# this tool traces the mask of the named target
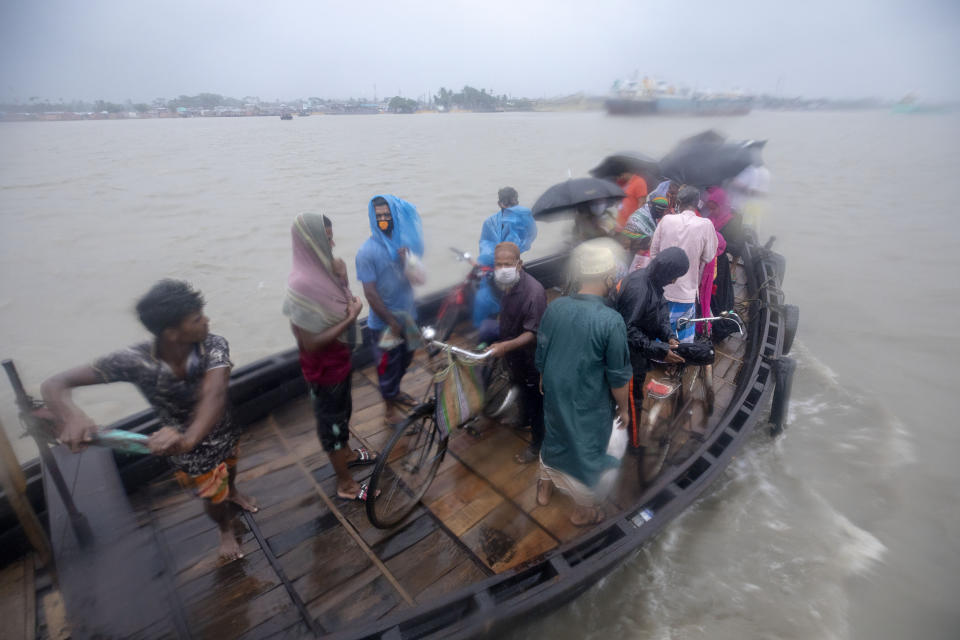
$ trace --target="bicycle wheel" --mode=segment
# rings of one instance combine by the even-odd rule
[[[703,368],[702,382],[704,389],[706,415],[712,415],[715,403],[715,393],[713,377],[713,365],[704,365]]]
[[[447,435],[438,428],[434,416],[434,405],[431,403],[420,408],[401,423],[381,454],[370,478],[366,510],[370,523],[379,528],[389,528],[399,523],[412,511],[428,489],[445,454],[448,441]]]

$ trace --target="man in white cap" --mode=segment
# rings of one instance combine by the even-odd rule
[[[629,420],[629,383],[632,373],[625,323],[620,315],[605,304],[606,296],[614,285],[617,245],[609,239],[598,239],[585,242],[576,248],[571,258],[576,294],[558,299],[548,306],[539,326],[535,364],[540,373],[544,399],[545,438],[541,450],[541,471],[537,489],[537,503],[547,505],[554,486],[571,496],[577,505],[569,520],[576,526],[593,525],[603,520],[605,515],[594,489],[603,472],[619,463],[606,453],[615,416],[621,418],[619,428],[626,428]]]

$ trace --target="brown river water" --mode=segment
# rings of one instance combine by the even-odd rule
[[[713,126],[735,138],[765,138],[774,187],[759,235],[777,235],[776,248],[787,256],[786,298],[801,307],[800,333],[792,354],[798,359],[788,432],[775,442],[760,430],[716,487],[634,557],[573,603],[517,629],[512,638],[786,639],[953,638],[960,636],[960,482],[958,412],[960,341],[939,334],[960,318],[956,279],[960,272],[960,226],[955,221],[955,177],[960,166],[960,115],[898,116],[880,111],[839,113],[756,113],[733,119],[615,119],[599,113],[462,114],[452,115],[205,119],[0,124],[0,357],[15,359],[30,391],[37,393],[43,377],[145,337],[132,312],[135,299],[160,277],[188,278],[205,292],[213,331],[228,337],[238,366],[293,346],[280,306],[289,262],[289,224],[299,211],[321,211],[333,219],[338,252],[352,266],[354,253],[369,233],[365,204],[374,193],[391,192],[418,205],[425,227],[430,290],[451,284],[466,273],[446,247],[475,250],[482,219],[495,211],[497,188],[512,184],[528,207],[550,184],[583,174],[609,152],[633,149],[659,157],[680,138]],[[75,397],[103,424],[145,406],[132,389],[118,385],[79,391]],[[565,223],[542,224],[530,258],[551,253],[562,241]],[[19,435],[12,394],[4,380],[0,384],[0,419],[9,434]],[[14,441],[23,458],[35,456],[26,440]]]

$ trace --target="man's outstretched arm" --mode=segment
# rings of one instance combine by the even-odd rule
[[[47,379],[41,386],[41,394],[47,406],[55,416],[61,427],[61,441],[75,452],[82,450],[92,439],[98,428],[94,421],[72,401],[71,390],[76,387],[94,385],[103,383],[101,376],[90,365],[83,365],[57,374]]]

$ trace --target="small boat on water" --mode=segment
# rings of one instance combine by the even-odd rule
[[[746,327],[745,336],[732,335],[715,345],[710,409],[689,402],[669,421],[691,436],[680,439],[670,456],[663,452],[654,477],[643,477],[641,461],[628,454],[604,507],[607,519],[582,529],[568,521],[569,500],[558,493],[547,507],[536,502],[537,465],[517,465],[512,457],[528,445],[529,434],[492,421],[477,429],[454,431],[435,479],[410,516],[393,529],[379,529],[369,522],[362,502],[337,500],[334,473],[320,444],[295,349],[237,368],[229,385],[236,420],[244,426],[237,483],[260,502],[261,510],[243,515],[242,559],[221,566],[216,562],[217,534],[201,503],[179,488],[165,460],[95,447],[73,455],[58,445],[23,467],[24,485],[0,497],[0,582],[9,586],[0,595],[0,610],[23,627],[25,637],[56,637],[65,626],[75,637],[200,638],[451,638],[494,632],[569,601],[629,557],[707,490],[746,442],[773,398],[770,419],[774,431],[782,430],[793,363],[788,357],[798,318],[781,291],[786,261],[747,231],[740,254],[730,265],[737,310]],[[354,354],[352,444],[379,451],[394,433],[385,423],[369,341]],[[530,262],[526,269],[548,289],[565,285],[566,253]],[[44,523],[51,558],[41,567],[42,554],[29,548],[37,533],[22,517],[23,495]],[[412,395],[427,393],[433,381],[424,354],[418,354],[403,383]],[[142,435],[160,427],[152,411],[143,411],[110,426]],[[447,291],[419,300],[418,311],[422,319],[435,318]],[[454,340],[469,345],[471,329],[461,325]],[[355,473],[359,480],[371,472],[367,467]]]
[[[293,120],[293,114],[289,112],[286,112],[282,114],[281,113],[280,118],[282,120]]]

